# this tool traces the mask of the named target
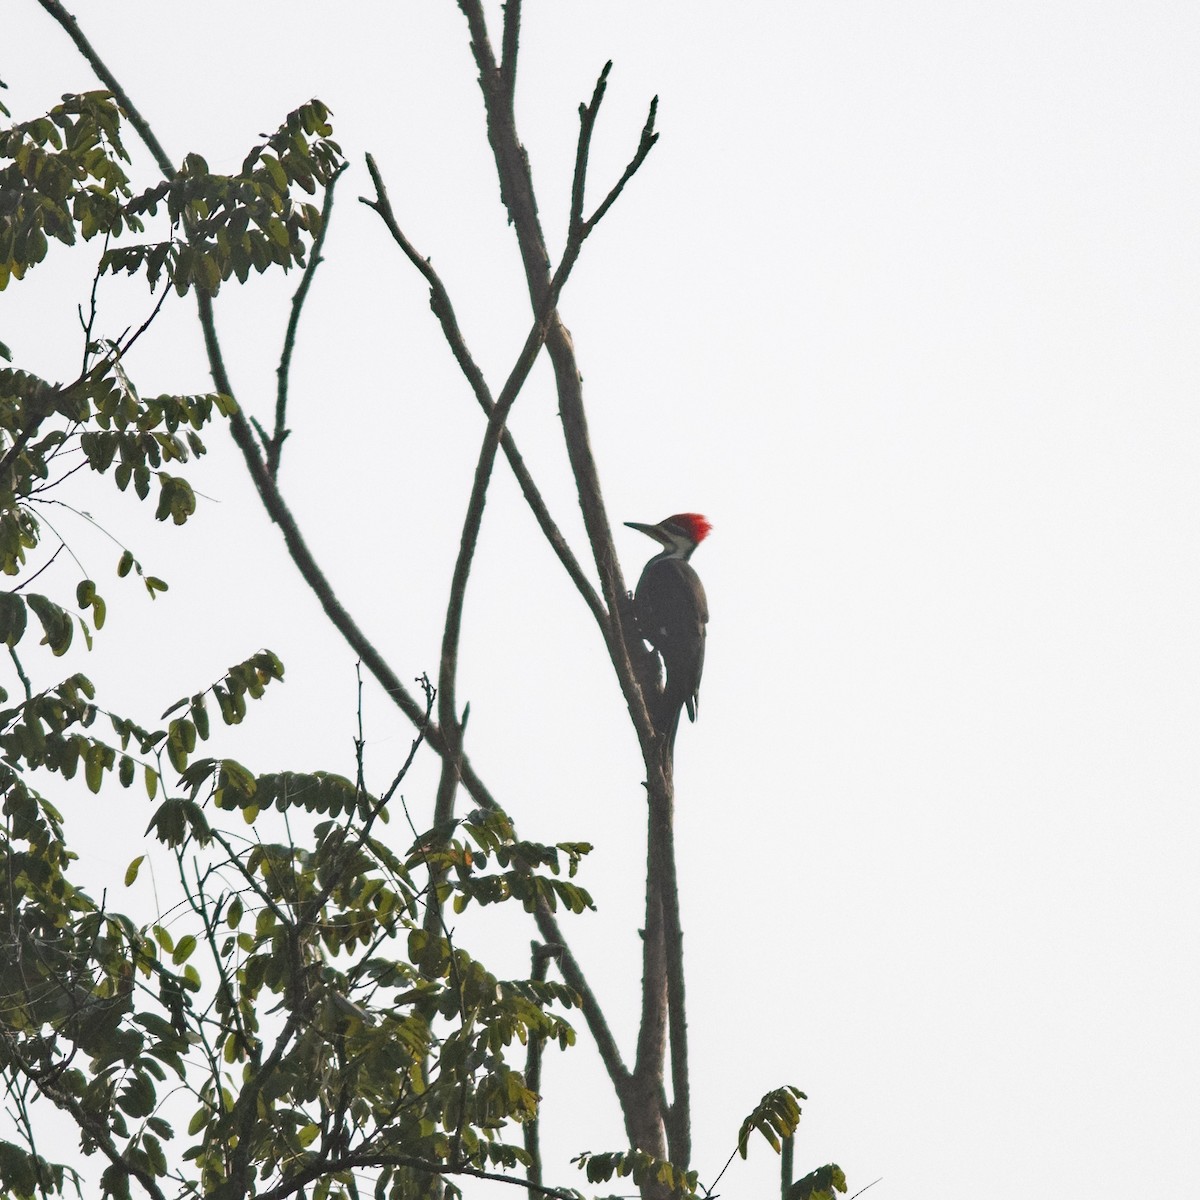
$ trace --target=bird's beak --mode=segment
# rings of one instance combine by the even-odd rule
[[[635,522],[624,522],[626,526],[639,531],[651,537],[662,544],[666,544],[658,525],[654,525]]]

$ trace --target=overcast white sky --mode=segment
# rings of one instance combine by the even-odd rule
[[[616,61],[592,161],[597,196],[631,155],[651,96],[660,95],[661,144],[588,246],[561,305],[576,340],[612,520],[704,511],[716,528],[695,558],[713,610],[701,718],[678,737],[678,830],[692,1016],[696,1165],[710,1182],[762,1092],[788,1081],[808,1092],[796,1169],[836,1160],[874,1200],[1197,1194],[1199,658],[1200,9],[1189,3],[698,2],[527,0],[518,111],[549,236],[562,243],[578,106],[607,58]],[[357,196],[369,191],[362,153],[376,155],[403,228],[445,276],[469,342],[498,387],[528,328],[518,257],[499,204],[463,18],[449,0],[343,6],[214,0],[203,7],[89,0],[73,10],[174,156],[193,150],[229,170],[287,111],[315,94],[333,108],[336,135],[350,159],[296,357],[282,481],[323,564],[403,678],[436,671],[441,612],[482,426],[427,309],[425,289]],[[472,760],[529,836],[594,840],[586,877],[601,910],[573,923],[580,955],[630,1049],[638,972],[643,809],[636,751],[597,635],[501,471],[467,611],[464,676]],[[117,693],[151,697],[146,720],[264,644],[285,659],[288,683],[218,747],[259,768],[352,770],[354,660],[325,627],[217,432],[193,482],[208,498],[184,531],[150,529],[132,500],[95,499],[106,521],[173,590],[155,604],[111,578],[118,551],[65,525],[109,599],[110,623],[85,671]],[[0,296],[0,334],[22,365],[62,379],[73,373],[88,264],[63,254]],[[96,83],[35,0],[7,0],[0,70],[16,117]],[[239,400],[267,421],[293,277],[223,292],[217,311]],[[118,908],[120,870],[144,848],[145,799],[62,797],[89,854],[79,872]],[[585,549],[545,368],[515,411],[513,430],[580,553]],[[620,1145],[620,1122],[587,1050],[576,1051],[581,1078],[552,1060],[546,1090],[589,1114],[551,1118],[550,1140],[564,1155]],[[173,303],[130,367],[143,392],[210,388],[189,302]],[[411,735],[372,686],[367,689],[368,770],[389,778]],[[461,928],[500,973],[520,971],[529,929],[505,941],[492,920]],[[726,1197],[769,1196],[778,1164],[764,1145],[720,1184]],[[100,294],[108,334],[145,312],[145,291],[111,283]],[[619,542],[631,583],[652,547],[626,530]],[[427,762],[406,793],[416,809],[432,800]]]

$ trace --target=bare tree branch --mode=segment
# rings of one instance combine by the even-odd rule
[[[605,199],[585,223],[586,235],[600,222],[618,198],[628,182],[641,166],[660,136],[654,128],[656,117],[658,96],[651,100],[647,120],[642,131],[637,150],[617,183],[612,187]]]
[[[435,805],[435,826],[451,821],[461,775],[462,743],[466,712],[460,720],[457,702],[457,672],[463,610],[467,586],[482,524],[484,507],[505,422],[537,358],[545,338],[548,316],[556,304],[574,263],[574,258],[561,264],[546,296],[544,312],[537,315],[521,352],[490,413],[477,464],[453,574],[441,648],[438,698],[440,726],[448,751],[443,757]],[[436,886],[430,889],[431,903],[426,915],[426,927],[432,929],[441,918]]]
[[[428,283],[430,288],[430,307],[441,324],[445,338],[458,365],[481,406],[489,416],[494,405],[489,388],[463,337],[447,290],[428,258],[422,256],[401,229],[396,218],[380,171],[373,156],[367,153],[366,164],[376,191],[375,200],[360,196],[360,201],[379,215],[399,247]]]
[[[631,1076],[621,1057],[620,1052],[597,999],[587,980],[565,941],[555,916],[545,902],[540,901],[534,915],[544,941],[561,947],[558,957],[559,968],[565,981],[580,997],[582,1011],[605,1068],[619,1096],[624,1095],[630,1086]]]
[[[420,254],[400,228],[393,211],[382,177],[372,156],[367,155],[367,165],[376,189],[375,201],[360,196],[360,201],[378,213],[396,242],[430,286],[430,306],[441,325],[447,343],[485,414],[490,417],[495,405],[485,379],[470,353],[460,329],[447,289],[429,260]],[[506,426],[501,435],[501,446],[525,499],[548,542],[602,629],[607,625],[608,616],[601,599],[588,579],[558,526],[551,516],[544,500],[523,459],[509,430]]]
[[[545,298],[542,312],[537,315],[520,353],[490,413],[478,460],[452,581],[441,654],[441,676],[439,682],[439,710],[443,734],[452,726],[457,727],[456,686],[457,659],[465,592],[478,540],[487,493],[504,425],[537,358],[545,339],[548,321],[575,262],[565,262],[556,273]],[[436,819],[450,819],[448,811]]]

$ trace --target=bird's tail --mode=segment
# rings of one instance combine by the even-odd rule
[[[684,705],[684,699],[675,697],[668,691],[663,692],[656,725],[660,733],[665,758],[672,764],[676,737]]]

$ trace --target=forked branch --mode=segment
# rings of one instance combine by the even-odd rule
[[[572,193],[570,227],[581,243],[606,214],[620,195],[626,185],[643,163],[659,137],[655,125],[658,97],[652,99],[637,149],[622,175],[589,219],[583,218],[588,160],[595,125],[607,86],[607,81],[613,64],[611,60],[606,63],[599,76],[590,103],[579,105],[580,131],[578,140]]]
[[[430,307],[437,318],[453,355],[485,415],[491,418],[495,404],[485,379],[470,352],[460,328],[448,291],[429,259],[421,255],[402,230],[396,218],[381,174],[372,156],[367,154],[366,160],[376,191],[374,200],[360,196],[360,201],[378,213],[397,245],[425,279],[430,289]],[[506,425],[501,431],[500,444],[526,501],[546,539],[602,629],[607,626],[607,611],[553,518]]]

